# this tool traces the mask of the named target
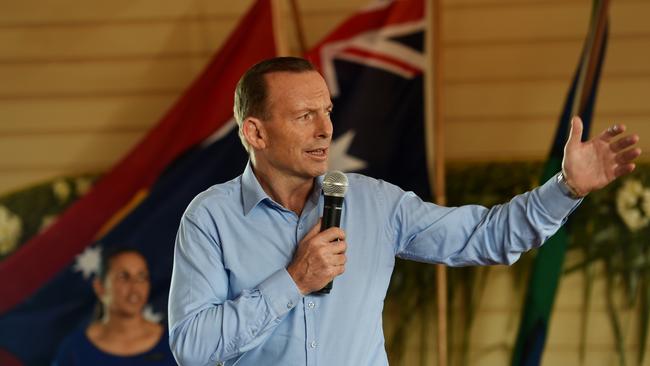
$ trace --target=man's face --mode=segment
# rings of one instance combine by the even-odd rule
[[[266,147],[258,152],[258,156],[262,157],[272,169],[288,177],[307,178],[312,178],[323,174],[327,171],[329,146],[331,141],[333,127],[330,118],[332,107],[329,91],[325,82],[318,72],[311,71],[299,73],[277,72],[265,75],[267,86],[267,109],[270,119],[263,121],[263,127],[266,133]]]

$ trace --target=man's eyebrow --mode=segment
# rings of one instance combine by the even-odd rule
[[[293,113],[298,114],[306,112],[316,112],[322,109],[319,107],[302,106],[293,110]],[[332,110],[334,106],[333,107],[333,103],[331,103],[324,108],[326,110]]]

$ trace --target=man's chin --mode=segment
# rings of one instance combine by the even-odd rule
[[[328,165],[326,161],[322,166],[314,170],[313,176],[314,178],[326,174],[328,171]]]

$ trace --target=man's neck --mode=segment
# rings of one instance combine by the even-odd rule
[[[314,178],[304,178],[284,175],[277,171],[272,169],[264,169],[253,166],[253,171],[259,182],[262,188],[273,200],[289,210],[294,211],[299,217],[314,187]]]

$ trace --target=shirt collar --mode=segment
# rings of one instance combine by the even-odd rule
[[[253,171],[252,165],[249,159],[241,179],[242,190],[241,188],[244,215],[248,215],[251,210],[264,200],[273,201],[263,189]],[[322,195],[322,184],[324,176],[320,176],[315,179],[314,188],[308,199],[313,206],[317,206],[321,195]],[[305,209],[309,206],[306,202]]]

